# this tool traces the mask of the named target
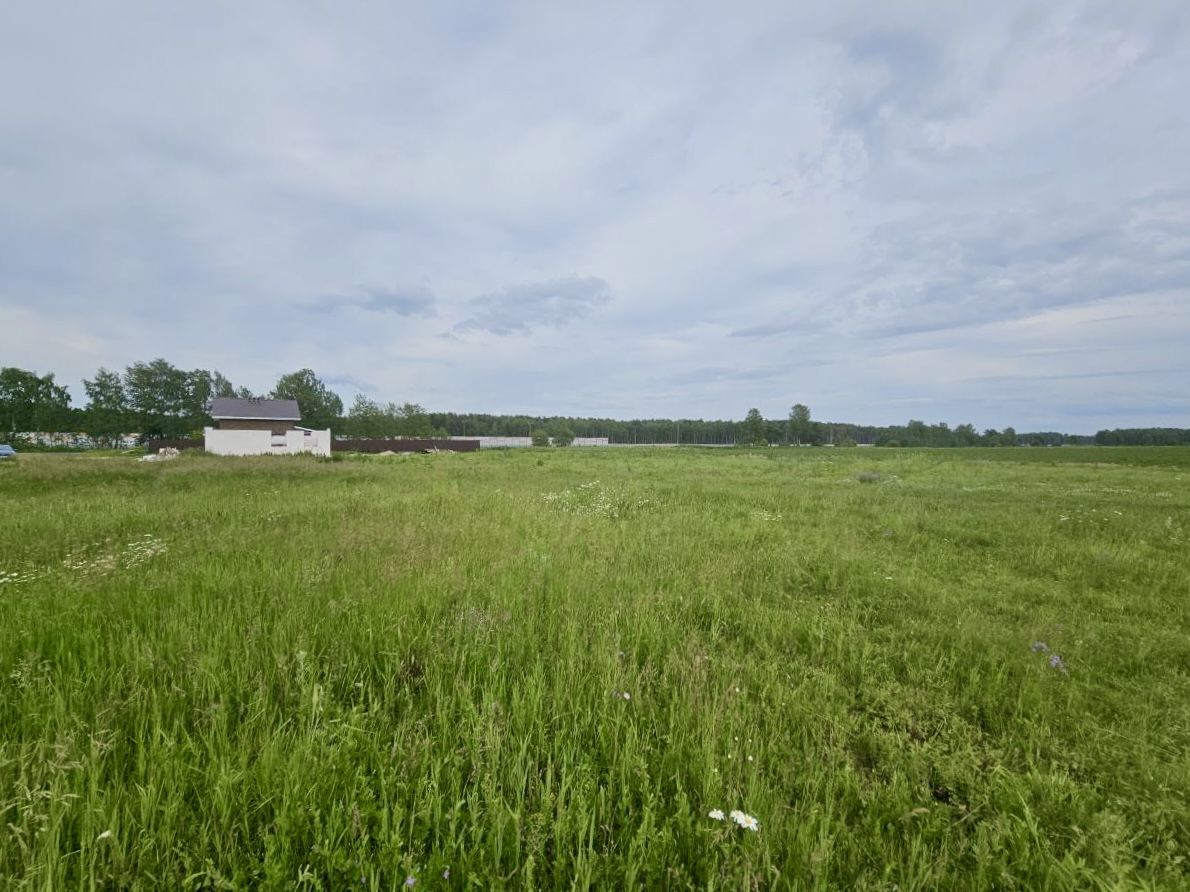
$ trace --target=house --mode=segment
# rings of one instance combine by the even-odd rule
[[[216,425],[204,428],[204,447],[207,452],[220,455],[288,455],[306,453],[329,456],[331,449],[331,430],[313,430],[297,425],[301,418],[297,401],[256,398],[220,398],[212,401],[208,411]]]

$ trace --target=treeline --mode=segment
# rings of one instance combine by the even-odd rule
[[[1164,428],[1132,428],[1125,429],[1102,430],[1095,435],[1094,442],[1099,445],[1158,446],[1190,445],[1190,429]]]
[[[762,419],[759,437],[746,420],[662,419],[625,420],[563,416],[498,415],[474,413],[447,413],[429,412],[431,426],[454,436],[530,436],[534,430],[571,431],[576,437],[608,437],[613,444],[651,443],[662,444],[707,444],[711,445],[764,444],[915,446],[945,447],[1027,445],[1037,446],[1086,445],[1095,441],[1093,437],[1051,432],[1017,433],[1011,426],[1002,431],[989,429],[979,432],[970,423],[951,428],[945,423],[930,425],[913,419],[903,426],[879,426],[808,420]]]
[[[422,406],[412,403],[398,405],[392,402],[382,405],[358,394],[348,413],[333,428],[335,435],[343,434],[348,437],[365,439],[384,438],[444,438],[448,435],[443,427],[433,425],[430,416]]]
[[[557,442],[576,437],[607,437],[613,444],[804,445],[858,445],[923,447],[1105,445],[1190,445],[1190,430],[1161,428],[1103,430],[1093,437],[1051,432],[1017,433],[1014,428],[977,430],[971,423],[954,426],[911,419],[906,425],[878,426],[812,420],[809,407],[796,403],[785,418],[765,418],[754,408],[741,420],[669,419],[632,419],[432,412],[415,403],[379,403],[359,394],[346,412],[341,399],[309,368],[282,375],[271,390],[261,395],[233,383],[217,370],[182,369],[161,358],[133,363],[120,372],[102,368],[83,382],[86,403],[75,407],[67,388],[55,382],[55,376],[11,367],[0,368],[0,434],[11,440],[13,432],[81,432],[100,443],[114,443],[123,435],[136,434],[145,439],[192,437],[212,422],[208,412],[211,399],[222,396],[287,398],[298,401],[304,426],[319,429],[331,428],[336,435],[363,438],[486,436],[552,437]]]

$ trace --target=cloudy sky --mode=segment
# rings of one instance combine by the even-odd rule
[[[635,416],[741,417],[751,405],[774,417],[804,401],[820,419],[899,424],[908,419],[1086,432],[1109,426],[1190,426],[1190,11],[1185,1],[1120,3],[640,3],[10,3],[0,26],[0,364],[57,372],[82,402],[82,377],[160,355],[185,368],[218,368],[238,383],[265,391],[281,372],[310,365],[349,402],[355,393],[457,410]]]

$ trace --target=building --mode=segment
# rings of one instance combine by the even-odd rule
[[[204,447],[207,452],[219,455],[289,455],[307,453],[329,456],[331,451],[331,433],[330,429],[318,431],[300,427],[300,411],[296,401],[255,398],[221,398],[213,399],[209,412],[216,425],[204,428]]]

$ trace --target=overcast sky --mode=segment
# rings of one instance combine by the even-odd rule
[[[751,405],[780,418],[802,401],[822,420],[901,424],[908,419],[1083,432],[1114,426],[1190,426],[1190,9],[1184,1],[1069,3],[498,3],[8,3],[0,20],[0,364],[56,372],[82,404],[82,377],[160,355],[183,367],[220,369],[236,383],[266,391],[281,372],[311,366],[349,402],[356,392],[441,409],[615,416],[742,417]]]

